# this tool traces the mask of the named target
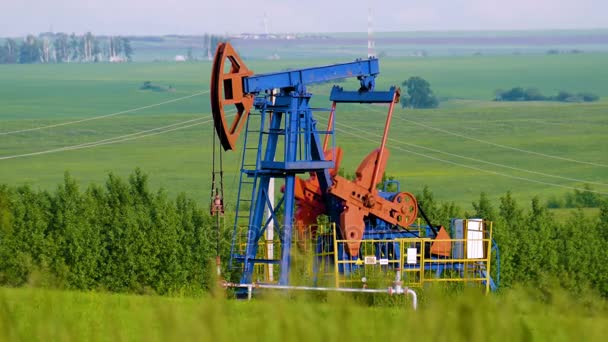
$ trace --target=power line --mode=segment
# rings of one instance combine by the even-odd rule
[[[603,186],[608,186],[608,184],[597,182],[572,178],[535,171],[511,166],[492,162],[470,157],[460,155],[448,152],[415,144],[401,141],[391,138],[387,139],[398,143],[426,150],[459,158],[495,166],[509,169],[543,176],[577,182],[592,184]],[[357,128],[340,123],[338,124],[347,128],[363,132],[363,133],[370,134],[368,131]],[[379,137],[379,135],[373,135]]]
[[[205,119],[206,118],[197,118],[189,120],[188,120],[169,125],[150,129],[133,133],[128,134],[116,137],[109,138],[93,142],[83,143],[78,145],[70,146],[73,147],[77,147],[90,145],[124,138],[132,136],[140,135],[146,133],[160,130],[165,129],[184,124]]]
[[[88,148],[117,143],[138,139],[140,138],[153,136],[166,133],[188,128],[208,123],[213,121],[213,118],[205,121],[194,123],[189,125],[181,126],[166,130],[158,132],[129,137],[117,140],[108,141],[80,146],[76,146],[64,149],[62,150],[74,150]]]
[[[193,126],[181,126],[173,129],[149,134],[143,134],[146,133],[156,131],[199,120],[203,120],[205,118],[199,118],[190,120],[170,125],[147,130],[102,140],[57,148],[47,150],[15,155],[0,157],[0,160],[4,160],[20,158],[47,154],[65,151],[87,148],[135,139],[139,138],[173,131],[177,129],[187,128]],[[209,122],[208,120],[203,123]]]
[[[173,124],[146,130],[124,135],[91,142],[68,146],[47,150],[9,156],[0,157],[0,161],[4,160],[35,156],[61,152],[95,147],[128,141],[137,139],[166,133],[188,128],[203,124],[205,124],[213,121],[213,119],[208,119],[208,117],[192,119]],[[198,122],[189,125],[183,126],[184,124],[202,120],[207,119],[206,121]],[[229,117],[235,116],[234,114],[226,116]]]
[[[583,164],[595,166],[608,168],[608,165],[599,163],[584,161],[577,160],[569,158],[546,154],[534,151],[527,150],[483,140],[452,132],[442,129],[434,127],[421,123],[415,121],[402,118],[398,116],[397,117],[399,120],[411,123],[429,129],[437,131],[469,140],[471,140],[490,145],[519,152],[531,154],[554,159]]]
[[[154,104],[136,108],[130,109],[109,114],[102,115],[73,121],[32,128],[13,131],[4,132],[0,132],[0,136],[27,132],[40,130],[44,129],[57,127],[64,126],[90,121],[106,118],[119,115],[124,114],[135,112],[142,110],[160,106],[167,104],[184,100],[190,98],[198,96],[209,93],[209,90],[205,91],[178,98],[161,102]]]
[[[521,180],[529,182],[551,186],[564,188],[574,190],[591,192],[603,195],[608,195],[608,193],[604,192],[581,188],[546,182],[536,180],[523,177],[520,177],[489,170],[484,169],[468,165],[458,163],[434,157],[417,152],[405,149],[398,146],[394,146],[394,148],[401,151],[437,161],[454,165],[487,173],[489,173],[509,178]],[[335,129],[349,135],[372,142],[377,143],[375,140],[365,137],[356,134],[342,129],[337,128]]]

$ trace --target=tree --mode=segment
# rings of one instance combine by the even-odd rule
[[[8,64],[17,63],[20,52],[19,47],[16,41],[8,37],[5,42],[4,46],[0,46],[0,64]]]
[[[436,215],[438,215],[438,205],[434,199],[434,195],[426,184],[423,189],[422,193],[418,194],[415,196],[417,200],[419,205],[430,220],[433,221],[436,219]]]
[[[14,39],[7,39],[6,44],[8,55],[8,63],[17,63],[19,54],[19,47],[17,43]]]
[[[122,38],[122,43],[123,51],[125,58],[129,61],[133,60],[132,59],[133,50],[131,46],[130,41],[128,38]]]
[[[193,61],[194,57],[193,55],[193,51],[192,47],[188,47],[186,54],[186,57],[188,61]]]
[[[70,57],[69,52],[69,43],[67,34],[59,33],[56,37],[53,43],[55,49],[56,57],[56,62],[61,63],[68,62]]]
[[[7,46],[0,46],[0,64],[6,64],[7,62],[7,57],[8,53],[6,47]]]
[[[523,211],[512,196],[509,191],[505,196],[501,197],[499,207],[498,218],[494,226],[493,235],[500,248],[501,270],[500,268],[501,280],[501,286],[509,286],[522,277],[519,273],[521,269],[520,265],[525,258],[520,254],[520,241],[526,238],[528,230],[523,221],[524,217]]]
[[[36,37],[32,35],[28,35],[25,40],[20,49],[19,60],[20,63],[28,64],[33,63],[37,63],[41,61],[41,43]]]
[[[99,62],[101,59],[102,61],[102,50],[100,45],[100,41],[96,38],[93,41],[92,52],[93,62]]]
[[[438,100],[431,90],[429,82],[418,76],[414,76],[403,82],[402,85],[406,87],[406,93],[401,95],[401,105],[405,108],[436,108],[440,104]]]
[[[69,48],[68,63],[79,58],[79,44],[78,37],[73,33],[72,33],[69,38]]]
[[[497,94],[496,99],[498,101],[521,101],[525,100],[525,96],[526,94],[525,90],[521,87],[515,87],[511,89],[510,90],[501,92]]]
[[[482,192],[480,196],[479,202],[473,202],[472,205],[475,211],[475,212],[472,216],[475,218],[482,218],[486,220],[495,221],[496,217],[495,211],[486,193]]]
[[[526,101],[542,101],[546,100],[546,97],[536,88],[526,88],[524,97]]]
[[[579,96],[582,97],[583,101],[588,102],[592,102],[597,101],[599,100],[599,96],[595,94],[587,92],[582,92],[584,93],[579,93]]]

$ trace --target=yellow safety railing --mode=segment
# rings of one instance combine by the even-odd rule
[[[479,231],[471,231],[471,236],[476,238],[448,239],[412,238],[356,240],[361,244],[359,257],[342,260],[337,252],[334,256],[335,268],[335,285],[339,287],[348,286],[348,287],[387,286],[394,280],[395,270],[400,268],[403,285],[411,287],[421,287],[428,283],[439,282],[459,282],[468,284],[483,285],[488,293],[490,288],[492,226],[492,222],[484,222]],[[350,240],[336,240],[334,242],[334,251],[345,250]],[[464,236],[469,236],[466,231],[466,221]]]
[[[292,283],[309,285],[315,280],[322,283],[327,282],[327,278],[333,278],[333,250],[328,250],[316,251],[318,239],[322,239],[326,247],[332,244],[335,230],[324,225],[314,225],[307,228],[303,233],[293,232],[291,253],[290,278]],[[264,237],[259,239],[256,258],[263,259],[271,259],[280,260],[282,253],[282,244],[279,238],[275,235],[272,240],[268,240]],[[275,264],[260,263],[255,265],[252,279],[257,282],[274,283],[278,282],[280,270],[280,264]],[[244,227],[237,236],[236,247],[236,253],[243,255],[245,253],[247,245],[247,231]],[[273,250],[270,256],[269,250]]]
[[[352,241],[336,239],[336,228],[333,223],[327,226],[319,225],[311,227],[304,233],[298,234],[294,232],[292,241],[290,283],[295,284],[310,285],[314,282],[318,284],[332,284],[336,287],[358,287],[381,288],[391,286],[397,270],[401,270],[401,279],[405,287],[422,287],[429,283],[446,282],[458,282],[483,286],[488,293],[490,286],[492,222],[484,222],[481,230],[468,233],[466,221],[463,235],[468,238],[453,239],[409,238],[357,240],[361,245],[358,257],[354,258],[346,256],[347,243]],[[280,265],[256,264],[252,280],[275,284],[278,279]],[[268,249],[273,248],[273,259],[280,259],[282,246],[278,238],[268,241],[262,238],[258,245],[258,252],[256,258],[264,259],[268,258]],[[238,253],[245,254],[246,239],[244,234],[237,243]],[[318,246],[319,238],[322,245]]]

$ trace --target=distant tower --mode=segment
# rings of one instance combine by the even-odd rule
[[[263,21],[264,30],[264,34],[267,36],[269,35],[269,23],[267,14],[265,11]]]
[[[373,39],[373,33],[372,29],[373,19],[373,14],[371,4],[371,0],[368,9],[368,58],[376,57],[375,47],[375,43]]]
[[[209,36],[207,42],[207,57],[209,61],[212,61],[213,59],[213,57],[211,53],[211,38],[213,37]]]

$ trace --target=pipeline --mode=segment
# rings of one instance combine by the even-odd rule
[[[247,288],[248,300],[252,298],[253,289],[264,289],[287,290],[314,291],[342,292],[351,293],[387,293],[390,295],[396,294],[397,295],[401,294],[410,295],[412,298],[412,305],[414,310],[417,310],[417,295],[415,291],[407,287],[401,287],[400,283],[386,289],[349,288],[316,287],[308,286],[297,286],[283,285],[265,284],[255,283],[249,284],[229,283],[227,282],[222,285],[227,288]]]

